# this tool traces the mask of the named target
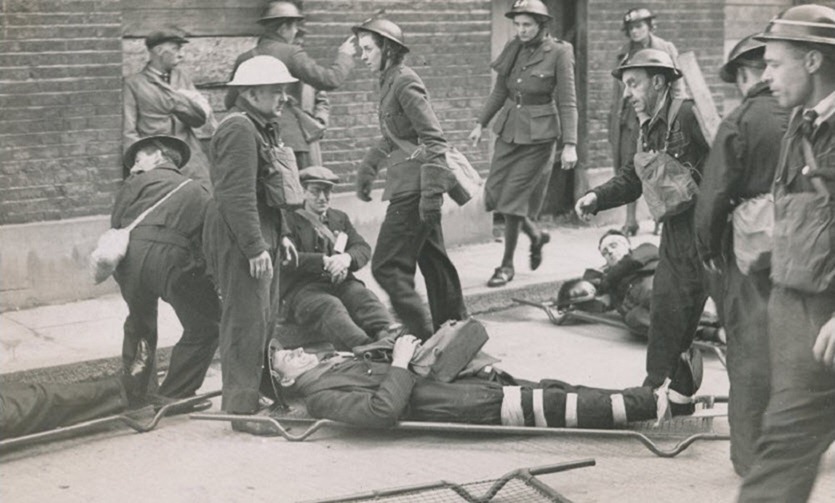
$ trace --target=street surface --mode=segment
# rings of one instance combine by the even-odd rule
[[[339,496],[372,490],[446,480],[460,483],[496,478],[514,469],[595,457],[598,466],[539,477],[575,502],[734,502],[739,480],[730,467],[728,441],[697,442],[674,459],[658,458],[636,441],[627,439],[504,436],[323,429],[304,442],[292,443],[279,438],[261,438],[232,432],[228,423],[197,421],[181,416],[163,420],[158,429],[145,435],[123,428],[16,451],[0,457],[0,499],[3,503],[56,501],[61,502],[214,502],[249,501],[290,502]],[[478,317],[485,323],[491,338],[485,349],[502,360],[500,367],[519,377],[559,379],[594,386],[618,388],[639,385],[643,377],[644,343],[617,329],[598,325],[553,326],[542,311],[531,307],[520,307]],[[811,501],[816,503],[835,502],[835,450],[830,449]],[[724,368],[713,355],[706,355],[703,394],[727,395],[728,383]],[[219,366],[214,365],[203,391],[220,388]],[[727,432],[727,420],[719,417],[714,424],[716,431]],[[672,447],[676,441],[660,440],[664,447]]]

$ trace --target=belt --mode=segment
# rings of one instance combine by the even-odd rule
[[[511,101],[517,105],[545,105],[553,102],[551,95],[535,94],[524,94],[518,93],[509,97],[509,101]]]
[[[169,244],[187,249],[191,249],[191,244],[188,238],[181,234],[165,227],[150,225],[145,226],[137,226],[131,233],[131,239]]]

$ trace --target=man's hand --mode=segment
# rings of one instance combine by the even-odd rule
[[[835,318],[830,318],[824,326],[820,330],[813,348],[813,355],[815,360],[831,371],[835,371]]]
[[[293,262],[294,267],[298,267],[299,258],[297,250],[293,242],[286,236],[281,237],[281,245],[282,265],[288,265]]]
[[[433,226],[439,225],[441,221],[441,207],[443,202],[443,198],[442,194],[436,194],[429,196],[421,196],[419,204],[419,215],[421,222]]]
[[[361,201],[368,202],[372,201],[371,195],[372,189],[373,179],[367,176],[362,174],[362,170],[357,172],[356,185],[356,195]]]
[[[338,53],[345,54],[352,57],[356,55],[356,36],[352,35],[347,39],[343,43],[339,48]]]
[[[336,255],[323,257],[324,269],[330,276],[334,277],[347,272],[350,266],[352,258],[348,253],[343,253]]]
[[[482,136],[483,132],[483,128],[481,124],[477,124],[471,132],[467,138],[472,142],[473,149],[477,146]]]
[[[592,213],[596,210],[598,202],[597,196],[594,192],[589,192],[580,198],[575,205],[575,211],[578,217],[585,220],[589,219]]]
[[[569,170],[573,169],[576,165],[578,160],[578,156],[576,150],[576,145],[568,143],[564,145],[561,156],[561,169],[565,170]]]
[[[249,259],[250,275],[254,278],[259,280],[265,278],[270,279],[273,274],[273,267],[271,257],[267,251],[263,251],[257,256]]]
[[[403,335],[395,340],[392,356],[392,361],[391,366],[406,369],[418,348],[420,347],[421,341],[412,335]]]

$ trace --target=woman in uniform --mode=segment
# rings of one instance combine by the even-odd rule
[[[571,44],[551,37],[546,26],[552,17],[541,0],[517,0],[505,17],[512,19],[517,36],[508,43],[499,57],[491,66],[498,74],[496,84],[481,113],[476,126],[469,137],[475,145],[480,139],[484,128],[498,112],[493,130],[498,135],[490,170],[485,187],[486,210],[501,213],[505,221],[505,249],[501,264],[487,283],[492,287],[505,286],[514,276],[514,256],[520,229],[530,238],[530,266],[533,271],[542,263],[542,247],[550,241],[549,233],[538,229],[533,222],[540,210],[553,166],[555,147],[559,141],[562,146],[561,165],[562,169],[572,169],[577,161],[577,111],[574,78],[574,58]]]
[[[455,180],[447,165],[445,157],[447,146],[442,129],[429,101],[429,96],[421,79],[413,70],[402,63],[408,50],[401,29],[393,22],[380,18],[374,18],[352,29],[357,36],[363,62],[380,78],[380,96],[379,117],[382,130],[382,139],[368,151],[357,172],[357,195],[361,200],[369,201],[373,181],[381,168],[387,168],[383,199],[390,202],[381,227],[372,259],[372,273],[375,279],[388,294],[395,312],[411,334],[426,341],[444,321],[464,319],[467,315],[457,270],[446,254],[441,224],[441,208],[444,193],[454,186]],[[426,314],[422,300],[415,290],[414,277],[418,265],[425,280],[431,317]]]

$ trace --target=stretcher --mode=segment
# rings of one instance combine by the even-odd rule
[[[529,503],[542,502],[571,503],[571,501],[548,485],[537,479],[538,475],[552,474],[595,465],[594,458],[543,466],[517,469],[495,479],[460,484],[441,480],[433,483],[377,490],[341,497],[312,501],[306,503],[334,503],[363,502],[367,501],[393,503],[400,502],[419,503],[424,502],[428,503],[467,502],[487,503],[494,500],[498,502]]]
[[[606,313],[593,313],[582,310],[573,305],[558,305],[556,301],[536,302],[518,298],[511,298],[516,303],[540,308],[545,312],[550,322],[556,325],[563,325],[574,321],[595,324],[602,324],[629,331],[629,329],[619,316]],[[724,367],[727,367],[726,360],[726,348],[724,344],[708,341],[694,340],[692,344],[702,351],[712,352]]]
[[[691,416],[681,416],[662,422],[657,427],[655,421],[646,421],[629,424],[627,429],[542,428],[538,427],[488,425],[419,421],[400,421],[388,430],[430,433],[453,433],[534,436],[592,437],[637,440],[655,455],[666,458],[675,457],[697,441],[729,440],[729,435],[713,432],[713,418],[726,416],[726,412],[713,410],[713,396],[697,397],[697,407],[702,407]],[[213,421],[241,421],[256,422],[269,425],[276,436],[295,442],[305,441],[320,429],[327,428],[368,429],[346,423],[327,419],[317,419],[308,415],[302,403],[294,400],[290,409],[293,414],[281,415],[288,409],[268,415],[245,415],[214,413],[199,413],[190,415],[190,419]],[[662,447],[649,436],[680,439],[682,430],[689,430],[688,435],[669,448]]]
[[[97,431],[105,427],[124,425],[139,433],[144,433],[154,430],[164,417],[178,413],[187,408],[197,406],[203,402],[220,395],[222,391],[215,391],[168,403],[155,411],[152,405],[119,414],[107,416],[63,427],[0,441],[0,454],[12,449],[25,447],[40,443],[69,438]],[[153,413],[152,417],[145,422],[141,418]]]

